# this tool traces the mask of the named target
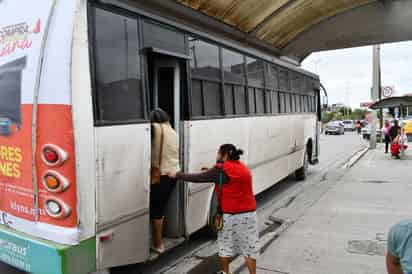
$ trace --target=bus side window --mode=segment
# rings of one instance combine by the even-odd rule
[[[301,108],[301,100],[300,95],[296,94],[293,96],[295,96],[296,106],[296,112],[300,113],[302,111]]]
[[[245,90],[246,82],[244,68],[244,56],[237,52],[224,48],[222,48],[222,65],[224,85],[225,107],[225,115],[235,115],[246,114],[246,95]]]
[[[191,99],[192,115],[194,117],[207,116],[221,116],[223,113],[221,82],[221,68],[219,54],[219,47],[196,38],[190,36],[189,43],[190,54],[192,58],[190,62],[192,86],[192,95]]]
[[[122,122],[134,122],[144,120],[144,103],[142,89],[140,58],[138,52],[138,27],[137,18],[133,18],[114,13],[98,8],[94,8],[94,32],[92,36],[94,39],[93,44],[95,76],[95,92],[94,96],[95,112],[95,120],[96,124],[110,124]]]
[[[275,114],[279,113],[279,95],[277,91],[272,91],[272,97],[271,95],[272,103],[272,113]]]
[[[291,111],[291,94],[289,93],[285,93],[285,104],[286,106],[285,111],[286,113],[290,113]]]

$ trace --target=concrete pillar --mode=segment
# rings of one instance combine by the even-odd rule
[[[372,86],[372,101],[375,102],[379,99],[380,87],[380,47],[379,45],[375,45],[374,47],[373,45],[373,65]],[[370,145],[370,149],[375,149],[376,147],[376,135],[377,115],[377,111],[373,110],[371,114],[371,120]]]

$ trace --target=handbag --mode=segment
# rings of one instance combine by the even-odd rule
[[[222,168],[218,168],[218,188],[217,203],[217,207],[216,212],[213,217],[213,228],[215,232],[218,232],[222,230],[224,225],[222,207],[221,209],[222,197],[222,192],[223,176],[223,172]]]
[[[151,184],[156,184],[160,183],[161,175],[161,168],[163,152],[164,140],[164,132],[163,125],[160,125],[161,129],[160,145],[159,154],[159,166],[157,167],[151,167]]]

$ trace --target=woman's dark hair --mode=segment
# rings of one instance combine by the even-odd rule
[[[220,146],[219,151],[222,156],[227,155],[229,160],[239,160],[241,155],[243,155],[243,150],[237,148],[232,144],[224,144]]]
[[[170,121],[170,116],[164,111],[160,108],[158,108],[154,110],[150,113],[150,119],[152,123],[165,123]]]

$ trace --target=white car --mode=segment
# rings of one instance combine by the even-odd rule
[[[352,120],[344,120],[343,122],[345,131],[355,131],[356,127],[355,126],[355,122]]]
[[[325,131],[325,135],[330,135],[334,134],[339,135],[343,135],[345,130],[344,131],[344,126],[342,122],[340,121],[330,121],[326,126]]]

